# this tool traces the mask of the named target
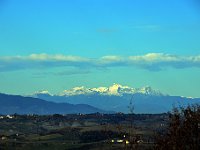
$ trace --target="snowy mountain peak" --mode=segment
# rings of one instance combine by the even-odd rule
[[[111,95],[120,95],[120,94],[119,91],[120,93],[120,88],[123,87],[119,84],[115,84],[115,82],[113,85],[108,88],[108,93]]]
[[[45,90],[40,90],[42,91],[38,91],[33,94],[36,94],[34,95],[39,94],[52,95],[49,91]]]
[[[103,87],[91,88],[87,88],[83,86],[79,87],[75,87],[71,89],[67,90],[65,90],[59,95],[65,96],[82,95],[100,94],[101,95],[112,95],[121,96],[125,94],[134,94],[138,93],[140,94],[157,95],[163,95],[158,91],[154,90],[150,87],[149,86],[141,88],[132,88],[128,86],[123,86],[119,84],[114,83],[114,84],[108,87]]]
[[[90,89],[83,86],[79,87],[75,87],[69,90],[65,90],[59,95],[64,95],[68,96],[77,95],[87,94],[91,94],[92,92]]]
[[[103,93],[101,94],[106,93],[107,93],[109,89],[106,87],[99,87],[97,88],[91,88],[91,92],[92,91],[99,93]]]
[[[68,96],[85,95],[92,95],[96,94],[101,95],[108,95],[122,96],[126,94],[130,95],[133,94],[138,94],[155,95],[163,95],[162,93],[158,91],[153,89],[149,86],[144,87],[140,88],[133,88],[128,86],[124,86],[119,84],[114,83],[114,84],[108,87],[104,87],[88,88],[83,86],[75,87],[71,89],[65,90],[59,94],[55,94],[55,96]],[[30,96],[35,97],[37,97],[42,95],[45,96],[53,96],[49,91],[45,90],[41,90],[41,91],[36,92]]]
[[[160,91],[152,89],[150,86],[148,86],[141,88],[139,91],[139,93],[150,95],[163,95]]]
[[[149,94],[154,93],[154,90],[149,86],[147,86],[140,89],[141,94],[142,93],[145,94]]]
[[[25,95],[23,96],[28,96],[36,98],[39,98],[41,96],[52,96],[54,95],[49,92],[50,91],[45,90],[41,90],[39,91],[32,93],[34,94],[29,95]]]

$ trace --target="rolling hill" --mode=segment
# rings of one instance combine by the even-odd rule
[[[91,106],[86,104],[78,104],[60,103],[50,102],[48,101],[36,98],[19,96],[15,95],[0,94],[0,114],[15,114],[13,113],[22,114],[55,114],[55,113],[59,114],[63,114],[82,113],[86,114],[90,113],[94,113],[99,112],[104,113],[106,112],[102,110]]]

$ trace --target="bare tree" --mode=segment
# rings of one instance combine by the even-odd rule
[[[156,149],[163,150],[173,149],[174,150],[199,150],[200,148],[200,105],[196,105],[192,106],[188,106],[187,108],[180,107],[182,108],[174,108],[172,112],[172,113],[169,114],[169,125],[165,133],[159,133],[156,138]]]

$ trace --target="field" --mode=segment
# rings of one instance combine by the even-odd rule
[[[19,115],[1,116],[0,123],[0,149],[3,150],[11,149],[20,150],[76,150],[100,150],[100,149],[104,150],[127,149],[131,149],[131,147],[139,149],[153,149],[154,143],[155,133],[164,130],[168,122],[168,114],[135,114],[129,115],[120,113],[116,114],[104,114],[96,113],[94,114],[83,114],[61,115],[58,114],[52,115],[41,116],[37,115]]]

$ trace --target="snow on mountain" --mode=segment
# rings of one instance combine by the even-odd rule
[[[46,91],[40,91],[35,93],[36,95],[31,97],[36,97],[45,100],[58,103],[67,103],[76,105],[77,104],[86,104],[104,110],[112,111],[119,112],[117,111],[128,113],[129,110],[128,107],[130,104],[130,100],[134,99],[133,100],[134,107],[134,111],[138,113],[160,113],[170,111],[174,105],[180,106],[186,106],[190,104],[200,103],[200,98],[195,99],[178,96],[172,96],[163,94],[157,90],[155,90],[148,86],[140,88],[134,88],[113,83],[115,84],[108,87],[104,87],[88,88],[83,86],[75,87],[71,89],[64,90],[62,93],[53,95]]]
[[[83,95],[90,95],[97,94],[104,95],[108,95],[123,96],[125,94],[136,94],[136,93],[152,95],[162,95],[162,93],[156,90],[154,90],[150,87],[137,88],[133,88],[128,86],[123,86],[119,84],[114,83],[114,84],[109,87],[105,87],[91,88],[87,88],[83,86],[79,87],[76,87],[68,90],[64,90],[59,96],[66,96]]]
[[[159,96],[163,95],[160,91],[152,89],[150,86],[145,86],[147,87],[144,87],[140,89],[137,89],[139,90],[135,93],[147,94],[148,95],[157,95],[157,96],[161,95]]]
[[[108,92],[108,88],[106,87],[100,87],[98,88],[92,88],[91,90],[96,92],[99,93],[106,94]]]
[[[80,87],[75,87],[71,89],[68,90],[64,90],[60,95],[61,96],[69,96],[78,95],[91,94],[94,92],[88,88],[87,88],[83,86]]]
[[[52,94],[47,90],[40,90],[42,91],[37,91],[30,95],[25,95],[23,96],[28,96],[36,98],[39,98],[41,96],[53,96],[53,94]]]
[[[111,96],[122,96],[126,94],[138,94],[155,95],[163,95],[162,93],[157,90],[155,90],[148,86],[140,88],[133,88],[128,86],[124,86],[119,84],[114,83],[114,84],[108,87],[102,87],[92,88],[88,88],[83,86],[77,87],[73,87],[75,88],[65,90],[59,94],[54,94],[56,95],[51,94],[49,91],[45,90],[38,91],[31,95],[33,97],[37,97],[38,95],[55,96],[68,96],[85,95],[95,95],[95,94]]]
[[[49,91],[45,90],[40,91],[36,92],[38,94],[46,94],[51,95]]]

